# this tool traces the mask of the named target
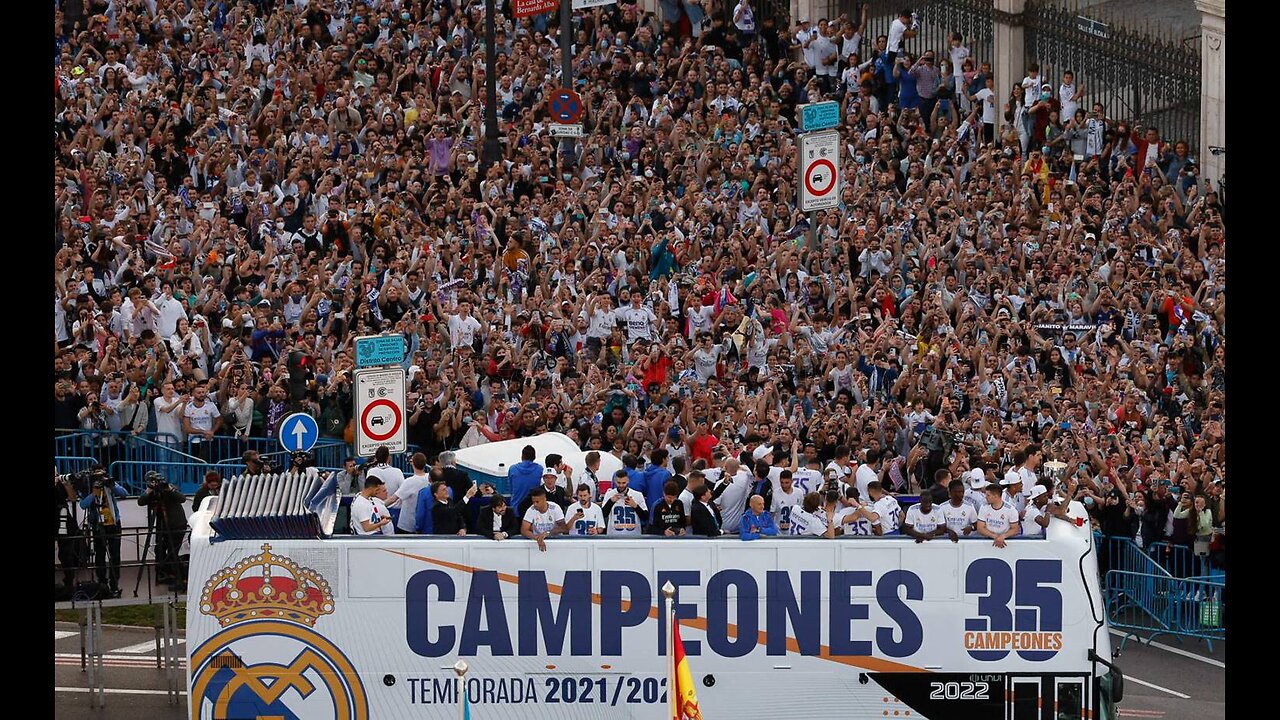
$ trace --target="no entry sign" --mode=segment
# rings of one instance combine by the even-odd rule
[[[372,457],[379,446],[386,445],[392,453],[404,452],[407,448],[405,413],[405,371],[400,368],[386,369],[366,369],[355,372],[354,413],[356,421],[355,443],[357,456]]]
[[[799,139],[799,173],[798,186],[800,190],[800,209],[805,212],[836,207],[839,202],[840,135],[832,130],[801,135]]]

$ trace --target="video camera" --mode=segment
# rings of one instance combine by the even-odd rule
[[[83,492],[87,489],[102,489],[108,484],[108,475],[104,467],[98,464],[94,464],[87,469],[74,473],[55,475],[55,483],[71,482],[79,492]]]

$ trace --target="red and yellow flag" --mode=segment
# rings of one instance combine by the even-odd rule
[[[669,684],[672,720],[702,720],[696,694],[696,690],[679,632],[679,623],[672,617],[671,678]]]

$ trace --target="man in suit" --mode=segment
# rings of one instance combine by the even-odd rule
[[[467,520],[464,508],[477,491],[474,486],[470,488],[461,500],[451,501],[449,497],[449,489],[443,481],[438,481],[432,487],[435,503],[431,510],[435,535],[467,535]]]
[[[477,519],[475,529],[482,536],[495,540],[503,540],[509,537],[519,535],[520,531],[520,520],[518,515],[511,509],[504,496],[497,494],[492,496],[489,506],[481,510]]]
[[[712,501],[712,491],[710,486],[703,485],[693,490],[694,499],[691,517],[691,534],[696,536],[717,537],[723,534],[722,528],[723,524],[720,510]]]
[[[441,452],[437,459],[440,467],[441,478],[450,488],[454,497],[462,497],[472,484],[470,476],[456,465],[456,454],[451,451]]]
[[[541,488],[545,491],[548,502],[559,505],[563,511],[572,501],[565,488],[558,484],[558,475],[553,467],[548,467],[543,471]],[[531,497],[527,496],[517,507],[518,513],[522,518],[532,504]]]

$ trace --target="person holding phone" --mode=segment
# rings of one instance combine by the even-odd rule
[[[580,483],[576,489],[576,498],[574,503],[568,507],[565,513],[565,522],[569,535],[578,537],[599,535],[604,533],[605,525],[604,514],[600,507],[592,501],[592,489],[587,483]]]

